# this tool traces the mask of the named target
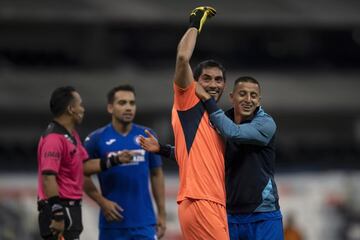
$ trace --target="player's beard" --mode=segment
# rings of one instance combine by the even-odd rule
[[[133,116],[129,117],[131,116],[125,116],[117,117],[115,118],[118,123],[124,125],[128,125],[132,123],[134,118],[134,114]]]

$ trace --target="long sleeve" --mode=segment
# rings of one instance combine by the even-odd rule
[[[212,99],[205,102],[205,106],[210,116],[211,121],[217,129],[222,136],[231,140],[243,143],[260,145],[264,146],[267,145],[275,133],[276,129],[276,125],[273,119],[260,108],[251,121],[246,123],[238,124],[234,123],[231,119],[226,116],[223,110],[222,110],[216,106],[216,102]]]

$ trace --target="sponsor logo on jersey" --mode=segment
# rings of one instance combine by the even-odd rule
[[[143,149],[138,149],[136,150],[131,150],[132,153],[134,153],[133,160],[133,162],[144,162],[145,160],[145,152],[147,152]]]
[[[60,154],[61,156],[60,152],[49,151],[44,153],[44,158],[60,158]]]
[[[104,143],[106,143],[106,145],[110,145],[114,143],[115,141],[116,143],[116,139],[110,139]]]

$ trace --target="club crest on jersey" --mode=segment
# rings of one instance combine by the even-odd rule
[[[134,137],[134,142],[138,145],[140,146],[140,135],[138,135]]]

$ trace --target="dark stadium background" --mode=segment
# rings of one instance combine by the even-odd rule
[[[51,117],[48,108],[49,95],[55,87],[63,85],[74,85],[81,94],[86,108],[86,116],[83,124],[79,129],[83,139],[91,131],[107,123],[109,119],[106,109],[106,93],[114,85],[129,83],[136,87],[138,108],[136,122],[150,127],[156,131],[161,142],[173,142],[170,120],[172,101],[172,80],[177,43],[187,27],[188,12],[197,5],[208,4],[218,9],[218,15],[207,23],[199,39],[192,61],[193,65],[204,59],[213,58],[222,62],[227,70],[227,87],[221,102],[222,107],[229,108],[228,95],[236,76],[251,75],[258,79],[262,85],[262,102],[264,107],[274,118],[278,125],[277,173],[280,177],[298,177],[301,184],[303,174],[319,176],[325,173],[341,174],[354,190],[350,195],[326,198],[338,220],[334,234],[323,239],[360,239],[359,212],[346,199],[360,198],[358,175],[360,164],[360,2],[356,0],[274,0],[204,1],[200,3],[191,1],[139,0],[126,1],[118,0],[59,0],[0,0],[0,6],[0,175],[8,177],[16,174],[35,175],[37,170],[36,147],[38,139]],[[177,167],[174,162],[164,161],[166,174],[176,175]],[[310,239],[314,234],[303,225],[304,234]],[[355,223],[355,231],[350,225]]]

